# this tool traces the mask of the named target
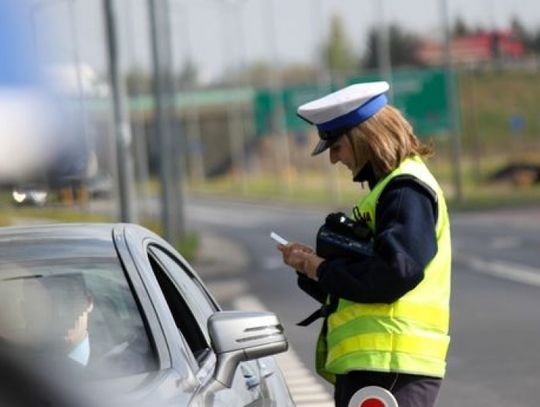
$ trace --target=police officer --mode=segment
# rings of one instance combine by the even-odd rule
[[[373,256],[324,259],[308,246],[297,242],[278,246],[285,263],[297,270],[299,287],[324,304],[321,314],[325,319],[317,346],[317,371],[335,385],[335,406],[347,406],[354,393],[363,387],[374,385],[386,388],[394,395],[401,407],[421,407],[434,405],[445,372],[448,343],[451,250],[449,220],[442,190],[423,162],[423,158],[431,153],[431,149],[417,139],[411,126],[398,110],[387,104],[386,93],[390,87],[385,81],[352,85],[299,107],[297,115],[317,127],[321,139],[311,155],[317,155],[328,149],[331,163],[342,163],[351,171],[354,182],[368,183],[369,193],[361,198],[352,210],[352,218],[370,228],[374,250]]]

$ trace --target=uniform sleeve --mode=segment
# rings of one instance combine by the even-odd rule
[[[318,282],[308,277],[301,273],[297,272],[298,278],[297,282],[299,287],[306,293],[316,300],[322,304],[326,301],[327,293],[323,290]]]
[[[324,261],[318,268],[319,287],[327,293],[351,301],[363,303],[392,303],[417,286],[424,278],[424,269],[437,252],[437,244],[435,230],[437,207],[434,197],[425,187],[412,180],[397,180],[387,186],[380,197],[376,212],[376,229],[374,239],[374,256],[361,260],[353,260],[346,258],[341,258]]]

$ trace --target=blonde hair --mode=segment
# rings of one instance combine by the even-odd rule
[[[416,155],[423,157],[432,155],[432,144],[424,144],[415,136],[412,126],[403,116],[399,110],[391,106],[387,105],[366,121],[353,128],[347,132],[355,155],[359,154],[366,155],[373,168],[375,175],[379,178],[396,169],[404,159]]]

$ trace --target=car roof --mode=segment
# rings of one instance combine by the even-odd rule
[[[5,241],[18,240],[32,241],[33,240],[59,240],[77,238],[107,240],[112,240],[112,232],[117,224],[111,223],[65,223],[63,224],[51,224],[29,225],[20,226],[0,227],[0,243]]]
[[[116,257],[115,245],[113,241],[113,231],[117,224],[65,224],[31,225],[27,226],[5,227],[0,228],[0,263],[25,262],[43,259],[76,258],[91,257]]]
[[[0,227],[0,264],[25,261],[39,261],[45,259],[107,257],[117,257],[117,243],[119,238],[128,240],[130,246],[137,247],[148,237],[160,242],[163,247],[173,250],[166,242],[153,232],[137,224],[125,223],[65,223],[63,224],[47,224],[7,227]]]

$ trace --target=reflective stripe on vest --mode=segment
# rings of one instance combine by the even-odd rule
[[[420,158],[415,157],[404,160],[400,166],[377,184],[371,192],[360,201],[355,210],[375,233],[376,208],[379,196],[390,181],[401,175],[413,176],[433,190],[437,196],[438,216],[436,227],[437,245],[437,253],[424,271],[424,278],[416,287],[392,304],[360,304],[340,299],[336,311],[330,315],[327,321],[327,331],[325,337],[320,338],[318,345],[318,371],[324,377],[332,381],[334,374],[341,374],[354,370],[364,370],[418,374],[440,377],[444,376],[446,355],[449,342],[448,330],[449,320],[450,277],[451,255],[449,222],[446,205],[441,189]]]

